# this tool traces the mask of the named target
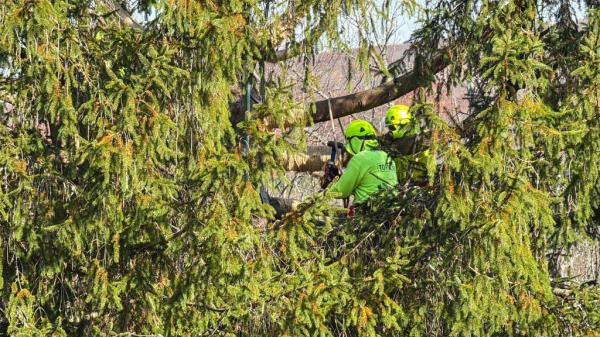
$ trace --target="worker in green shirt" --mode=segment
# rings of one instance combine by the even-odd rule
[[[350,211],[368,199],[370,195],[380,190],[397,185],[396,167],[394,161],[385,152],[378,149],[378,142],[376,139],[376,131],[372,124],[364,120],[354,120],[347,127],[345,131],[346,142],[345,147],[347,153],[352,156],[338,181],[331,187],[330,191],[333,192],[335,197],[343,199],[353,196],[353,206]]]
[[[426,165],[430,154],[423,136],[420,124],[417,119],[413,117],[408,106],[400,104],[393,106],[387,111],[385,123],[390,132],[385,135],[382,142],[389,151],[395,162],[397,170],[397,176],[400,183],[404,184],[410,181],[417,185],[427,185],[427,170]]]

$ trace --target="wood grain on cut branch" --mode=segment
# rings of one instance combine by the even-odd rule
[[[324,166],[330,158],[330,148],[326,146],[308,146],[306,153],[297,153],[293,155],[290,154],[286,155],[284,160],[286,169],[289,171],[300,172],[317,172],[322,170]]]
[[[409,93],[420,87],[428,86],[434,78],[434,75],[441,71],[449,65],[450,61],[445,50],[441,50],[428,62],[424,62],[423,66],[417,67],[411,71],[377,87],[363,91],[330,99],[322,100],[314,103],[315,109],[312,118],[315,123],[326,121],[330,119],[329,106],[331,106],[331,111],[333,118],[338,118],[369,110],[392,101]]]

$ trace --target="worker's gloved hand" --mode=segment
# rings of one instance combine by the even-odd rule
[[[333,163],[329,162],[325,165],[324,170],[324,174],[322,178],[321,179],[321,188],[324,189],[336,178],[334,177],[340,176],[340,171],[338,167]]]

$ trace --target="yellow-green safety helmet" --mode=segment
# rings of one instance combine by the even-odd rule
[[[388,128],[395,139],[401,138],[409,131],[411,122],[413,121],[413,117],[408,106],[400,104],[393,106],[389,108],[386,115],[385,124]]]
[[[363,120],[353,120],[346,128],[345,133],[346,143],[345,147],[347,152],[354,155],[366,149],[370,149],[375,147],[379,144],[376,139],[377,132],[373,125],[367,121]]]
[[[399,104],[395,105],[388,109],[385,122],[386,126],[395,125],[404,125],[409,123],[412,119],[412,115],[409,110],[411,109],[405,105]]]

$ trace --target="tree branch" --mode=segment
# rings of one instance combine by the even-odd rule
[[[339,97],[318,101],[313,104],[314,110],[312,117],[314,123],[326,121],[330,119],[329,110],[330,103],[332,115],[335,119],[371,109],[392,101],[417,89],[417,88],[426,86],[434,80],[434,75],[446,68],[451,63],[448,54],[448,48],[444,48],[435,53],[432,60],[428,62],[414,63],[419,65],[411,71],[377,87],[363,91]],[[238,99],[238,102],[232,102],[230,106],[233,126],[241,120],[235,117],[243,116],[244,106]]]
[[[317,123],[329,120],[329,104],[331,107],[331,112],[334,118],[338,118],[350,115],[371,109],[392,101],[419,88],[427,85],[433,80],[433,76],[448,66],[450,62],[446,50],[444,49],[438,52],[430,62],[426,62],[424,66],[418,67],[407,73],[377,87],[367,90],[335,98],[322,100],[314,103],[313,122]]]
[[[121,23],[133,29],[143,29],[143,26],[133,19],[130,13],[126,10],[120,5],[113,0],[99,0],[99,2],[103,4],[111,10],[120,19]]]
[[[292,43],[290,46],[284,49],[275,51],[272,57],[267,57],[264,61],[271,63],[275,63],[287,60],[292,58],[298,56],[305,47],[307,43],[306,39],[301,41]]]
[[[301,0],[299,1],[292,1],[292,2],[284,13],[277,19],[274,21],[280,23],[272,26],[271,33],[273,38],[272,42],[274,46],[278,45],[294,33],[297,26],[306,15],[311,7],[310,2]]]
[[[327,20],[323,17],[314,28],[313,27],[307,37],[301,41],[292,42],[289,46],[284,49],[276,51],[273,55],[266,57],[265,61],[271,63],[275,63],[290,59],[297,56],[304,50],[306,46],[312,43],[312,41],[318,40],[325,31],[327,24]]]

